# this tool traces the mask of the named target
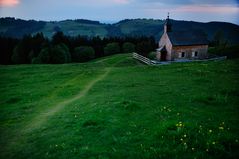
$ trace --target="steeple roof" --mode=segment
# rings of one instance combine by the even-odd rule
[[[165,24],[167,28],[167,32],[171,32],[172,30],[172,25],[171,21],[169,17],[169,12],[165,23]]]

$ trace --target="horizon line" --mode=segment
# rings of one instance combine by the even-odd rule
[[[32,20],[36,21],[51,22],[58,22],[70,20],[74,21],[75,20],[83,20],[94,21],[98,22],[102,24],[115,24],[125,20],[136,20],[138,19],[145,20],[143,19],[148,20],[159,20],[163,21],[166,20],[167,16],[165,19],[155,18],[141,18],[143,17],[135,18],[128,18],[117,20],[102,20],[94,19],[78,18],[73,18],[59,19],[55,20],[45,19],[46,20],[38,19],[26,18],[14,17],[8,16],[6,17],[0,17],[1,18],[13,18],[17,20],[23,20],[28,21]],[[239,26],[239,24],[227,21],[219,21],[215,20],[209,21],[200,21],[192,20],[176,19],[170,18],[171,20],[180,21],[196,22],[203,23],[218,22],[234,24]]]

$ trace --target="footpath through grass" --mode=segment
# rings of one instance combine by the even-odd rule
[[[143,65],[133,59],[128,55],[117,55],[83,64],[43,65],[0,66],[0,158],[30,158],[34,159],[55,158],[239,158],[238,148],[239,132],[238,124],[239,120],[239,60],[231,60],[212,62],[185,63],[154,67]]]

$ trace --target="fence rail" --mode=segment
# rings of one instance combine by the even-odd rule
[[[134,58],[146,64],[151,65],[152,63],[150,59],[136,53],[133,53],[133,58]]]
[[[220,57],[216,56],[218,57],[209,58],[207,61],[221,60],[226,60],[227,58],[227,56],[222,56]]]
[[[177,61],[171,61],[161,62],[154,60],[150,60],[150,59],[143,56],[137,53],[133,53],[133,58],[134,58],[148,65],[157,65],[168,64],[180,62],[188,62],[203,61],[210,61],[223,60],[227,59],[227,56],[224,56],[220,57],[215,55],[211,57],[210,57],[207,59],[195,60],[179,61],[175,60]]]

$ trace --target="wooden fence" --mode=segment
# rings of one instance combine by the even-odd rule
[[[139,54],[135,53],[133,53],[133,58],[134,58],[146,64],[151,65],[152,63],[150,59],[143,56]]]
[[[168,64],[172,63],[179,62],[179,61],[175,61],[163,62],[165,63],[161,62],[158,62],[154,60],[150,60],[150,59],[143,56],[137,53],[133,53],[133,58],[134,58],[148,65],[155,65]],[[221,57],[215,56],[208,59],[200,60],[195,60],[184,61],[183,62],[187,62],[202,61],[209,61],[220,60],[224,60],[228,58],[225,56]],[[180,61],[181,62],[183,61]]]

